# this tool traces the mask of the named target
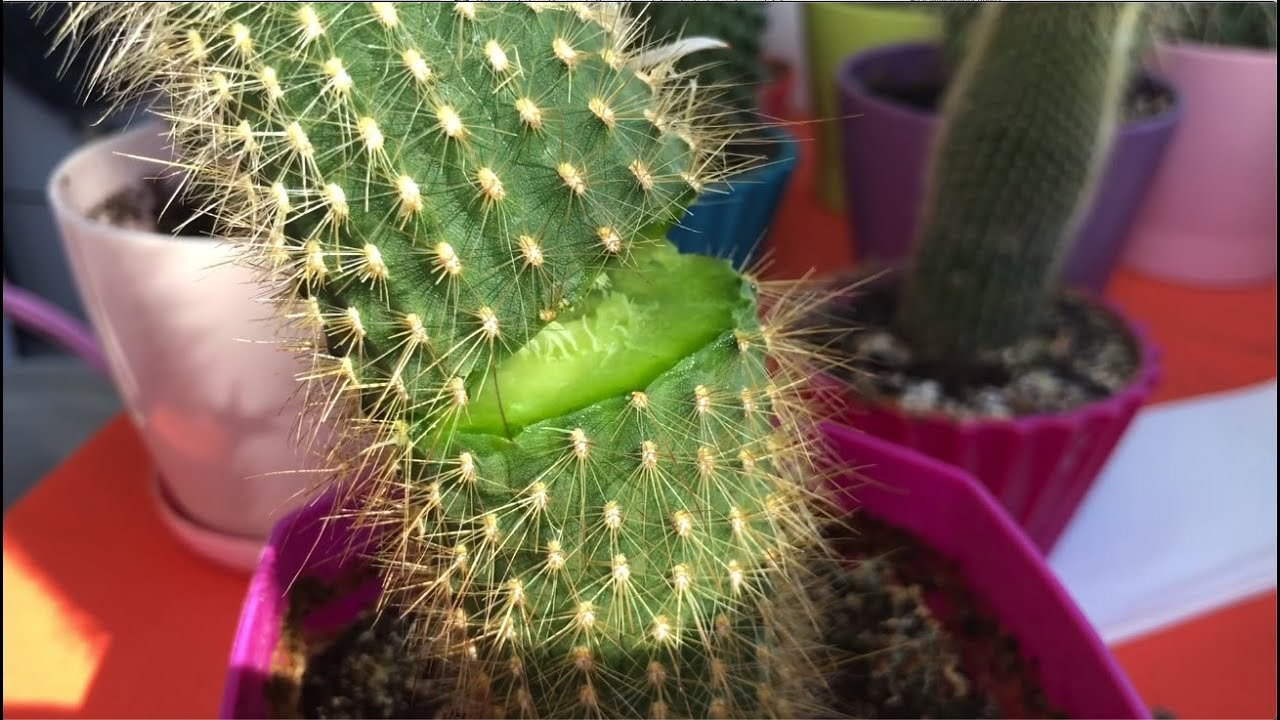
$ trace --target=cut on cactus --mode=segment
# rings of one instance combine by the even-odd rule
[[[416,619],[424,659],[458,681],[449,703],[464,715],[758,717],[820,712],[822,654],[805,582],[827,555],[819,530],[821,507],[805,384],[825,355],[792,324],[822,300],[806,287],[742,277],[721,260],[679,254],[661,237],[703,187],[737,169],[723,151],[735,130],[676,65],[685,42],[659,50],[639,43],[640,29],[611,3],[283,4],[76,4],[61,27],[73,45],[93,33],[103,49],[97,81],[126,99],[159,88],[182,168],[228,238],[244,246],[282,312],[315,330],[317,364],[304,381],[314,419],[335,419],[349,431],[332,458],[334,480],[347,486],[363,521],[387,528],[376,559],[386,575],[386,599]]]
[[[324,332],[330,357],[316,372],[358,396],[371,416],[423,420],[434,431],[457,421],[449,401],[460,382],[475,393],[497,359],[519,348],[577,297],[601,271],[621,264],[674,221],[698,188],[725,173],[719,151],[731,133],[701,119],[706,111],[669,70],[677,57],[638,73],[626,65],[634,30],[610,5],[570,11],[536,4],[285,4],[120,6],[104,4],[81,7],[77,25],[91,20],[115,32],[102,77],[127,84],[161,77],[171,106],[166,111],[198,196],[211,200],[227,234],[257,247],[257,260],[275,272],[279,300],[296,304],[294,316]],[[405,413],[395,409],[409,395],[424,400]]]
[[[397,536],[382,557],[395,559],[387,568],[431,640],[454,648],[462,676],[481,678],[466,690],[526,715],[575,716],[596,704],[614,716],[753,716],[763,713],[790,714],[768,703],[798,696],[797,687],[817,674],[814,668],[796,677],[798,657],[786,647],[804,631],[786,625],[804,617],[800,583],[777,584],[785,572],[805,572],[798,564],[818,536],[806,487],[789,482],[782,465],[802,462],[805,449],[786,428],[776,428],[770,408],[779,394],[765,368],[765,342],[743,283],[723,262],[663,250],[660,258],[614,274],[611,286],[582,318],[568,324],[562,337],[550,328],[500,367],[499,377],[533,388],[516,387],[522,413],[547,417],[510,438],[464,426],[434,454],[429,484],[416,486],[388,511],[409,513],[420,534]],[[587,406],[561,414],[562,397],[537,391],[541,384],[558,386],[579,361],[623,364],[634,351],[649,352],[666,366],[655,376],[615,388],[621,376],[583,374],[574,399],[599,398]],[[680,317],[686,299],[643,276],[665,271],[703,291],[722,327]],[[658,316],[671,328],[667,334],[697,345],[693,352],[651,330]],[[613,329],[593,338],[587,329],[607,312]],[[776,617],[777,603],[789,592],[792,616]],[[520,365],[519,377],[503,373],[504,365]],[[707,280],[690,277],[688,265],[705,272]],[[495,676],[493,666],[512,668]]]

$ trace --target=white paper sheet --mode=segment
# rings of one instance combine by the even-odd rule
[[[1132,637],[1277,586],[1277,385],[1274,379],[1255,387],[1152,406],[1140,412],[1051,556],[1051,565],[1107,643]]]

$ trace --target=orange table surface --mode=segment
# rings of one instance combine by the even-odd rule
[[[168,533],[152,506],[146,485],[152,465],[126,416],[117,417],[6,513],[3,530],[4,636],[4,718],[212,717],[217,711],[232,635],[248,578],[218,568],[190,554]],[[1172,709],[1180,717],[1274,717],[1276,712],[1276,598],[1275,591],[1120,645],[1115,651],[1147,703]],[[1146,326],[1165,351],[1165,376],[1155,400],[1184,397],[1242,386],[1276,376],[1276,286],[1230,292],[1183,288],[1119,272],[1107,294]],[[773,276],[795,276],[814,266],[825,271],[848,266],[852,260],[847,224],[841,217],[821,210],[813,200],[812,146],[804,143],[801,162],[772,232]],[[798,125],[797,134],[810,139],[810,128]]]

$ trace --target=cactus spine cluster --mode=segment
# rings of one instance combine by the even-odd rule
[[[334,478],[350,487],[364,521],[388,528],[376,555],[388,578],[386,597],[419,620],[424,657],[458,680],[450,701],[457,712],[490,716],[783,716],[810,711],[814,628],[805,608],[805,556],[822,553],[813,501],[812,425],[800,393],[815,353],[787,328],[801,314],[804,294],[743,278],[719,260],[678,255],[660,238],[701,188],[732,170],[721,151],[732,135],[677,66],[681,46],[643,47],[635,25],[612,4],[457,4],[82,4],[63,26],[70,41],[94,32],[104,39],[98,81],[126,98],[158,86],[166,99],[178,160],[227,237],[247,248],[283,314],[314,329],[316,366],[304,384],[314,415],[347,430],[333,455]]]
[[[627,8],[642,21],[646,39],[655,43],[671,38],[685,36],[709,36],[723,41],[729,46],[708,63],[691,56],[681,61],[678,69],[691,71],[700,85],[723,95],[722,103],[743,116],[743,122],[757,122],[750,117],[757,111],[754,93],[767,78],[762,56],[763,37],[767,20],[764,3],[755,2],[715,3],[681,2],[653,3],[626,3]]]
[[[1052,280],[1094,191],[1096,177],[1105,158],[1130,75],[1142,8],[1135,4],[1093,3],[1003,4],[982,4],[970,28],[963,60],[948,92],[942,126],[936,145],[914,259],[899,308],[898,325],[926,363],[960,373],[979,364],[983,354],[999,350],[1028,335],[1041,322],[1055,286]]]

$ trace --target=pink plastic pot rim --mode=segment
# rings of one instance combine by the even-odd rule
[[[1111,676],[1122,681],[1121,688],[1134,718],[1149,718],[1149,712],[1112,653],[1049,566],[1044,557],[990,491],[968,473],[957,467],[881,438],[835,423],[827,422],[822,425],[822,432],[839,443],[862,444],[946,483],[950,483],[971,496],[985,509],[987,515],[1030,568],[1047,591],[1053,602],[1065,610],[1069,621],[1084,638],[1095,656],[1099,658]]]
[[[943,489],[947,486],[970,497],[982,511],[985,521],[991,523],[1046,593],[1046,603],[1056,606],[1065,613],[1065,620],[1072,633],[1080,637],[1099,666],[1114,682],[1129,717],[1148,718],[1148,711],[1114,657],[1036,549],[1002,508],[991,493],[963,470],[879,438],[832,423],[823,423],[822,430],[829,444],[868,448],[902,466],[906,466],[930,478]],[[264,624],[278,621],[283,605],[279,574],[280,549],[287,542],[301,542],[289,536],[306,518],[324,513],[323,508],[332,506],[335,495],[331,492],[299,508],[278,523],[262,553],[246,595],[234,639],[219,717],[234,718],[242,701],[242,694],[254,687],[246,681],[261,670],[261,648],[265,633],[272,633]],[[857,458],[840,458],[846,465]],[[273,647],[279,638],[271,636]]]
[[[235,718],[238,701],[244,693],[244,680],[248,672],[253,666],[250,649],[261,630],[260,623],[255,620],[263,613],[258,609],[274,581],[273,572],[264,572],[264,567],[274,572],[277,542],[280,538],[274,532],[268,543],[260,552],[257,566],[247,589],[234,636],[226,681],[217,716],[223,719]]]
[[[1075,295],[1114,316],[1128,331],[1138,359],[1138,366],[1130,380],[1121,388],[1108,397],[1073,409],[1060,412],[1031,414],[1010,418],[956,417],[940,412],[916,412],[905,410],[893,403],[879,402],[874,398],[864,398],[865,402],[885,412],[893,413],[919,423],[942,424],[966,429],[982,429],[1014,425],[1034,430],[1061,424],[1069,417],[1087,413],[1096,408],[1114,403],[1133,393],[1148,394],[1160,379],[1161,350],[1151,339],[1144,324],[1134,321],[1115,304],[1109,301],[1093,299],[1081,294]],[[826,382],[843,385],[833,379]]]

